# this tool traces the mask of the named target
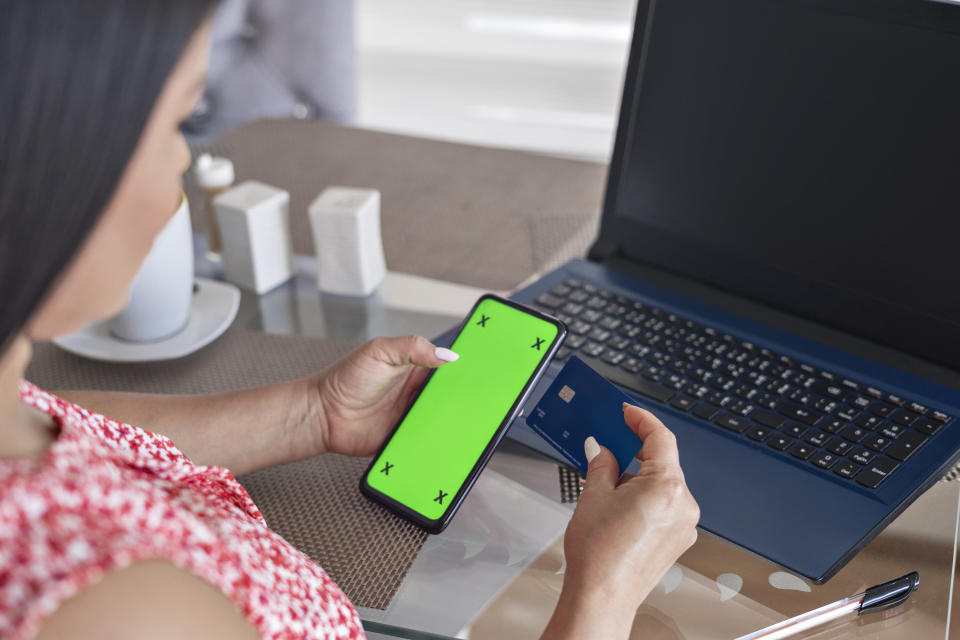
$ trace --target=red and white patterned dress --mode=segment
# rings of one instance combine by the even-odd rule
[[[219,588],[266,638],[365,638],[357,613],[341,590],[318,565],[268,528],[255,503],[227,469],[194,465],[168,438],[94,414],[23,382],[19,391],[23,401],[50,414],[62,432],[42,459],[0,459],[0,638],[32,637],[61,603],[108,572],[144,559],[165,559]]]

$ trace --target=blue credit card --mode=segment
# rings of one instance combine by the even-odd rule
[[[616,457],[622,474],[642,447],[642,441],[624,422],[622,403],[634,403],[630,397],[575,356],[572,356],[526,420],[527,424],[585,475],[587,463],[584,451],[584,441],[589,436],[593,436]]]

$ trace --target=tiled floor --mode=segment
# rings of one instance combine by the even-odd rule
[[[360,124],[367,127],[487,145],[512,147],[605,161],[610,153],[619,105],[620,86],[632,25],[634,0],[357,0],[357,39],[360,75]]]

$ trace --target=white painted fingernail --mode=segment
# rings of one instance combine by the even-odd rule
[[[441,347],[435,347],[435,356],[438,358],[447,362],[451,362],[455,361],[459,358],[459,354],[447,348]]]
[[[585,440],[584,447],[585,453],[588,463],[597,455],[600,453],[600,447],[594,436],[590,436]]]

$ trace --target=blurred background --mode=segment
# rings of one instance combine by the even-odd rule
[[[259,117],[323,118],[367,128],[468,143],[511,148],[606,162],[611,150],[635,2],[625,0],[226,0],[217,15],[208,92],[186,130],[195,142],[208,141],[232,127]]]

